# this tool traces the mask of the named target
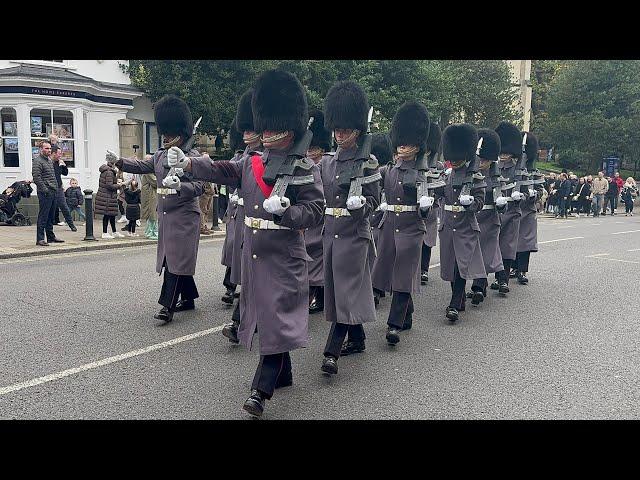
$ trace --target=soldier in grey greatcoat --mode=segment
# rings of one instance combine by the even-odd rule
[[[305,247],[303,230],[320,224],[324,205],[319,169],[311,160],[304,158],[296,162],[291,182],[283,195],[272,195],[274,185],[281,176],[281,167],[298,145],[294,142],[304,138],[308,122],[308,111],[304,88],[293,74],[280,70],[271,70],[262,74],[255,83],[252,106],[255,131],[262,134],[263,153],[252,151],[238,161],[214,161],[204,158],[187,159],[179,149],[173,149],[169,157],[170,164],[192,172],[195,178],[241,188],[245,206],[245,226],[242,250],[242,293],[240,297],[240,322],[238,337],[242,345],[251,348],[256,327],[259,339],[260,361],[254,377],[249,397],[242,407],[253,416],[261,416],[266,399],[270,399],[277,388],[291,385],[293,376],[289,351],[308,346],[308,256]]]
[[[411,329],[414,308],[412,294],[420,292],[421,254],[424,237],[426,230],[425,220],[433,204],[433,197],[429,196],[418,198],[417,185],[418,178],[417,160],[428,153],[427,141],[430,127],[430,120],[426,107],[419,102],[407,102],[401,106],[394,116],[391,129],[391,142],[397,156],[396,165],[388,165],[380,169],[386,201],[380,205],[384,215],[380,223],[380,235],[377,249],[378,253],[372,273],[373,288],[382,291],[392,291],[392,300],[388,320],[386,338],[389,344],[394,345],[400,341],[399,331]]]
[[[521,213],[520,201],[525,197],[519,190],[519,186],[502,191],[508,202],[503,213],[501,213],[501,224],[499,241],[504,270],[495,273],[496,280],[491,285],[491,289],[497,290],[504,295],[509,292],[508,282],[510,269],[516,259]],[[502,121],[495,130],[500,137],[501,149],[498,163],[503,178],[507,186],[516,184],[515,172],[517,163],[522,153],[521,134],[516,126],[508,122]]]
[[[164,164],[168,151],[171,147],[184,145],[191,137],[193,129],[192,114],[184,101],[172,95],[167,95],[154,104],[154,116],[159,135],[163,135],[163,148],[157,150],[151,159],[137,160],[117,157],[115,153],[108,151],[107,158],[123,171],[138,174],[155,173],[157,180],[158,207],[158,237],[156,271],[160,274],[164,270],[163,284],[159,302],[163,307],[154,318],[168,322],[172,321],[174,312],[194,309],[194,299],[199,296],[194,279],[200,234],[200,210],[198,198],[203,192],[203,182],[193,181],[190,175],[184,174],[181,181],[175,185],[165,178],[168,172]],[[190,156],[198,156],[199,152],[193,149],[186,153]]]
[[[309,263],[309,313],[313,314],[324,310],[324,277],[323,246],[322,233],[324,226],[324,222],[314,227],[308,228],[304,233],[307,252],[312,259]],[[319,165],[325,152],[329,152],[331,144],[331,133],[324,126],[324,115],[322,111],[318,109],[314,109],[309,112],[310,118],[313,118],[310,128],[313,133],[313,137],[307,155],[311,159],[318,165]]]
[[[483,141],[478,155],[480,163],[480,172],[484,175],[486,185],[485,200],[481,210],[476,213],[476,217],[480,230],[480,243],[486,274],[493,273],[504,270],[499,242],[500,228],[500,212],[508,203],[501,190],[500,173],[497,163],[501,147],[500,138],[494,130],[484,128],[478,130],[479,137]],[[474,279],[470,293],[467,294],[467,298],[471,298],[472,305],[477,305],[483,301],[486,296],[488,281],[486,277],[479,279]]]
[[[426,231],[422,247],[421,258],[421,285],[426,285],[428,281],[428,272],[432,248],[437,244],[437,226],[439,209],[435,207],[429,209],[427,217],[425,221]],[[427,140],[427,147],[429,151],[429,158],[431,163],[440,150],[441,136],[441,130],[438,124],[432,120],[429,131],[429,136]],[[438,162],[438,170],[444,170],[444,165]]]
[[[529,266],[530,252],[538,252],[537,241],[537,220],[536,201],[542,193],[544,187],[542,183],[538,183],[531,186],[529,190],[529,195],[521,203],[522,217],[521,215],[514,274],[520,284],[528,284],[527,274]],[[527,157],[526,167],[529,173],[534,172],[539,149],[537,136],[524,131],[522,135],[527,134],[525,150]],[[540,173],[536,177],[541,178]]]
[[[452,321],[458,320],[459,311],[465,311],[465,290],[466,280],[486,278],[480,242],[480,230],[476,217],[476,212],[480,211],[484,203],[485,187],[483,176],[477,173],[478,165],[476,154],[478,143],[478,135],[475,128],[468,124],[452,124],[444,130],[442,137],[444,160],[451,162],[452,170],[446,181],[446,186],[435,191],[435,196],[441,198],[440,209],[441,222],[439,226],[440,246],[440,275],[443,280],[451,282],[452,296],[449,305],[446,309],[446,317]]]
[[[369,221],[370,215],[379,205],[380,189],[377,160],[362,148],[366,146],[367,118],[369,107],[366,95],[360,86],[350,81],[336,83],[329,91],[324,102],[325,127],[334,133],[338,147],[334,155],[325,155],[321,162],[322,181],[326,202],[323,241],[325,296],[324,304],[325,318],[332,324],[325,347],[322,371],[329,374],[337,374],[337,361],[341,354],[363,352],[365,339],[363,323],[376,320],[369,262],[370,251],[373,247]],[[355,178],[367,178],[368,183],[363,184],[360,195],[349,195],[350,186]],[[348,332],[349,341],[342,345]]]
[[[246,147],[231,161],[239,161],[253,151],[262,151],[260,134],[255,131],[253,119],[253,111],[251,105],[254,90],[251,88],[242,95],[239,101],[232,131],[241,132],[242,143]],[[239,186],[230,197],[230,205],[235,205],[232,219],[234,226],[231,260],[229,282],[237,286],[241,284],[242,249],[245,226],[244,222],[245,214],[244,199]],[[240,312],[240,298],[236,303],[232,315],[232,321],[224,325],[222,333],[232,343],[239,343],[238,332],[241,317]]]
[[[376,158],[381,169],[386,165],[393,165],[394,161],[393,148],[388,133],[375,133],[372,138],[372,143],[371,152]],[[369,264],[372,272],[375,261],[377,247],[379,240],[380,230],[378,226],[384,214],[379,205],[371,215],[370,221],[374,248],[369,256]],[[379,304],[379,298],[384,297],[386,293],[373,287],[374,301],[376,308]],[[384,201],[384,191],[381,196],[381,202]]]

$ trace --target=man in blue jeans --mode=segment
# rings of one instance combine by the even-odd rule
[[[65,241],[56,238],[53,229],[53,223],[55,212],[56,198],[58,187],[53,164],[49,157],[51,153],[51,146],[49,142],[43,142],[40,146],[40,154],[32,161],[32,171],[33,183],[36,184],[39,203],[39,210],[37,224],[37,238],[36,245],[41,246],[47,246],[51,243],[61,243]],[[45,229],[48,242],[45,241]]]

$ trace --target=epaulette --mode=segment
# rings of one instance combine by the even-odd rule
[[[477,172],[473,174],[472,177],[475,180],[481,180],[485,179],[485,177],[481,172]]]
[[[314,161],[307,157],[303,157],[298,159],[295,161],[295,167],[299,167],[305,170],[309,170],[310,169],[315,165]]]

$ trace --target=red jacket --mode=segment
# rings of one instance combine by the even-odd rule
[[[614,181],[615,181],[618,187],[618,191],[620,192],[621,191],[625,183],[621,176],[616,178],[614,176]]]

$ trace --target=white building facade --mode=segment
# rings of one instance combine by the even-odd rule
[[[37,145],[51,134],[57,135],[70,174],[62,179],[66,187],[71,177],[77,178],[82,188],[98,189],[99,168],[105,161],[106,149],[118,151],[121,155],[143,157],[145,153],[153,153],[158,147],[159,140],[153,121],[152,103],[136,88],[131,86],[129,78],[120,67],[129,63],[123,60],[0,60],[0,192],[17,180],[31,179],[32,158],[37,154]]]

